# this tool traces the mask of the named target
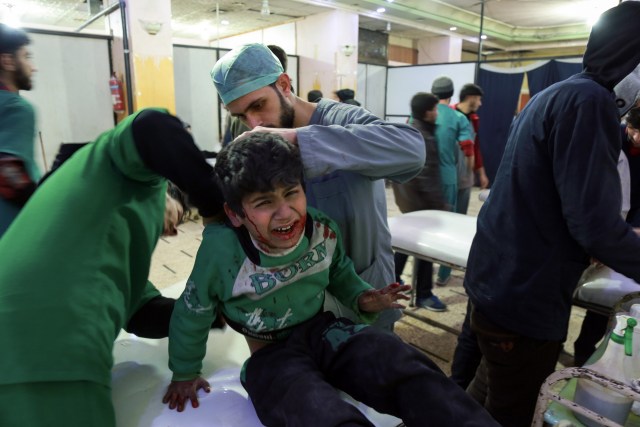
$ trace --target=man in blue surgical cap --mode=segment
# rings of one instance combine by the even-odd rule
[[[346,251],[361,278],[380,290],[394,281],[394,268],[390,234],[387,223],[387,212],[384,179],[400,182],[406,182],[420,172],[425,162],[425,149],[421,134],[409,125],[384,122],[363,108],[326,99],[313,104],[296,96],[291,89],[291,81],[277,58],[264,44],[248,44],[230,51],[215,64],[211,76],[218,92],[230,113],[246,122],[253,132],[275,132],[291,143],[299,146],[303,162],[308,203],[324,212],[337,222],[342,233]],[[377,321],[376,326],[390,330],[400,315],[399,310],[387,310]],[[328,308],[350,317],[347,308],[334,306],[335,299],[327,298]]]

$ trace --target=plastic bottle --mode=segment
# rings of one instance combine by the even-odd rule
[[[629,315],[619,314],[616,318],[616,325],[607,342],[602,344],[607,346],[601,357],[585,367],[597,372],[606,377],[628,384],[634,379],[634,364],[637,359],[634,353],[633,330],[639,321]],[[618,393],[613,390],[607,389],[589,380],[579,379],[576,388],[574,401],[579,404],[595,412],[620,424],[624,425],[629,414],[633,400]],[[576,417],[588,427],[597,427],[602,425],[577,413]]]

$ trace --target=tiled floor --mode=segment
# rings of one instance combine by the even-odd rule
[[[408,307],[405,311],[406,315],[396,324],[396,331],[404,340],[425,352],[448,374],[450,370],[450,366],[457,339],[465,314],[467,299],[462,286],[463,273],[454,270],[448,286],[434,288],[435,294],[449,306],[447,311],[437,313],[420,308]],[[160,239],[153,257],[150,275],[150,279],[158,288],[162,289],[187,278],[192,268],[201,239],[202,226],[199,220],[191,220],[180,227],[178,236]],[[570,322],[569,335],[566,348],[571,353],[573,348],[572,344],[578,333],[584,314],[584,309],[574,307]],[[468,214],[476,217],[482,203],[478,199],[478,190],[474,188]],[[392,191],[387,189],[388,213],[390,217],[400,214],[394,202]],[[411,283],[411,257],[405,269],[405,283]]]

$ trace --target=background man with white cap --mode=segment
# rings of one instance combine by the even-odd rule
[[[439,97],[438,112],[435,134],[440,158],[440,168],[444,199],[451,211],[456,212],[458,193],[458,160],[463,155],[467,169],[472,170],[474,162],[473,133],[471,126],[468,120],[463,114],[449,106],[454,90],[453,81],[448,77],[442,76],[435,79],[432,85],[431,92]],[[439,269],[436,284],[442,286],[449,281],[451,269],[442,265]],[[440,305],[445,306],[440,301]]]
[[[388,226],[384,178],[401,183],[411,179],[421,171],[425,161],[425,148],[421,134],[409,125],[384,122],[362,108],[321,98],[317,104],[305,101],[291,92],[291,82],[277,58],[264,44],[248,44],[232,50],[222,57],[214,66],[211,75],[217,90],[230,113],[244,120],[254,132],[275,132],[291,143],[299,146],[305,170],[306,190],[309,204],[323,211],[337,222],[342,233],[347,255],[352,258],[357,274],[379,290],[394,281],[394,265]],[[377,327],[393,330],[393,324],[400,316],[399,310],[389,310],[378,318]],[[344,307],[335,308],[343,315],[349,310]]]

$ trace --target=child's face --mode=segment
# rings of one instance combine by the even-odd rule
[[[163,236],[173,236],[177,235],[177,226],[181,224],[184,215],[184,211],[181,204],[174,198],[167,194],[166,195],[166,200],[164,220],[163,231]]]
[[[640,148],[640,130],[639,130],[628,124],[627,125],[627,134],[630,141],[634,147],[639,148]]]
[[[244,197],[242,203],[244,218],[240,217],[225,204],[225,210],[235,228],[244,225],[252,236],[260,245],[260,249],[266,252],[291,248],[297,244],[305,228],[306,218],[306,196],[301,185],[291,186],[280,186],[271,192],[258,192],[250,194]]]

